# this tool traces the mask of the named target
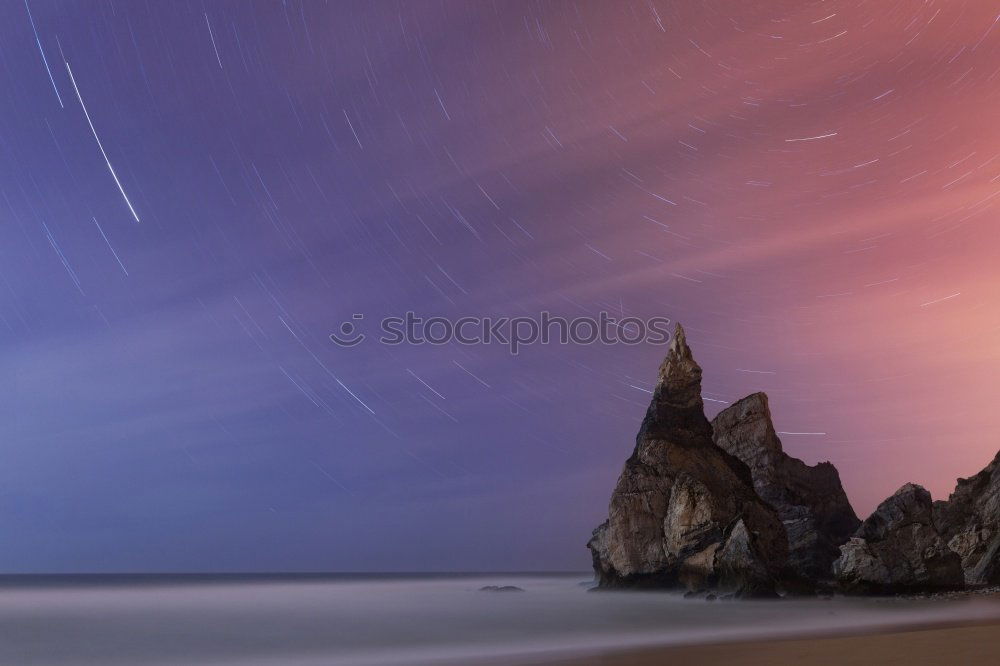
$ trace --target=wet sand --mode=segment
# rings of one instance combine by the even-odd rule
[[[709,645],[676,646],[534,662],[538,666],[663,666],[769,666],[780,664],[799,666],[826,666],[888,664],[911,666],[949,666],[955,664],[966,666],[992,665],[1000,663],[1000,623],[913,629],[871,634],[816,638],[738,642]]]

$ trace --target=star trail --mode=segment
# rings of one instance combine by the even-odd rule
[[[809,463],[832,460],[859,515],[911,479],[940,497],[996,453],[996,375],[1000,361],[1000,124],[1000,9],[983,1],[675,2],[127,2],[11,0],[0,4],[0,400],[0,524],[19,535],[0,552],[4,571],[405,570],[586,569],[590,559],[583,546],[634,439],[665,349],[655,345],[529,345],[513,356],[504,345],[384,345],[371,337],[351,349],[329,339],[347,321],[369,336],[384,317],[563,316],[667,317],[683,323],[703,373],[710,413],[756,390],[766,391],[787,451]]]

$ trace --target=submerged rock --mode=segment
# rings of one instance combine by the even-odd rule
[[[839,547],[848,540],[860,523],[843,489],[837,469],[827,461],[811,466],[785,453],[773,425],[767,397],[764,393],[754,393],[720,412],[712,422],[713,438],[719,447],[738,458],[748,466],[758,495],[777,511],[788,535],[789,567],[793,574],[810,581],[824,581],[832,578],[831,564],[839,555]]]
[[[841,555],[833,565],[836,578],[846,592],[883,594],[956,589],[964,585],[961,557],[951,549],[934,524],[931,496],[923,487],[913,484],[906,484],[881,504],[872,515],[863,522],[855,534],[841,549]]]
[[[520,587],[509,585],[500,586],[494,585],[488,585],[480,588],[479,587],[479,591],[484,592],[523,592],[524,590]]]
[[[680,587],[692,590],[714,590],[744,596],[773,595],[787,560],[788,539],[777,513],[755,493],[749,467],[713,443],[712,428],[704,414],[701,392],[701,369],[694,360],[682,328],[678,325],[660,370],[653,397],[636,438],[636,447],[624,466],[610,501],[608,520],[595,529],[589,544],[599,587]]]

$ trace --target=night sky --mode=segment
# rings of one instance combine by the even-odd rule
[[[87,2],[3,0],[0,14],[0,570],[15,571],[480,570],[586,569],[589,531],[603,518],[614,482],[632,446],[664,346],[538,345],[512,356],[503,345],[387,346],[372,340],[345,350],[327,337],[358,312],[365,328],[393,315],[596,316],[599,311],[682,321],[703,373],[709,415],[755,389],[767,391],[786,450],[810,463],[830,459],[862,516],[906,481],[922,483],[939,499],[996,454],[1000,363],[1000,122],[1000,28],[995,3],[983,1],[678,2]]]

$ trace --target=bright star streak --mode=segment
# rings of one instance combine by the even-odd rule
[[[92,218],[100,233],[125,275],[128,276],[128,272],[116,251],[115,251],[105,233],[95,217]]]
[[[44,65],[54,91],[61,108],[65,108],[53,76],[42,46],[27,0],[23,0],[25,5],[37,45]]]
[[[109,170],[123,198],[133,217],[137,223],[141,222],[124,189],[109,159],[101,141],[97,133],[85,104],[83,100],[72,71],[68,61],[65,61],[66,68],[78,100],[84,113],[89,126],[102,154]]]

